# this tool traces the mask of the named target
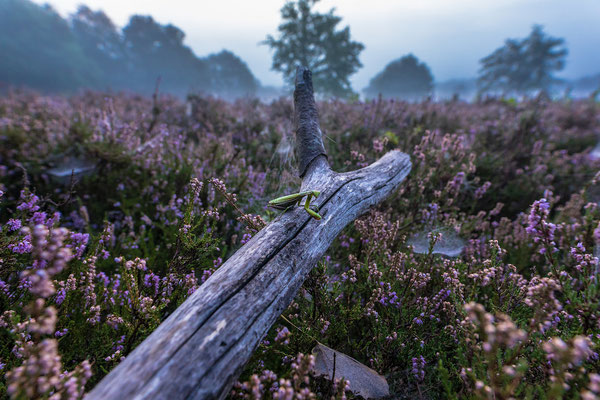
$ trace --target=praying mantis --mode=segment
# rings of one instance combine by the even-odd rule
[[[320,191],[312,191],[305,191],[294,194],[283,196],[269,201],[268,206],[280,210],[286,210],[296,205],[299,206],[303,198],[306,197],[306,200],[304,204],[304,208],[310,216],[319,221],[322,217],[316,212],[310,208],[310,204],[312,197],[316,198],[320,195]],[[318,207],[314,206],[317,210],[318,212]]]

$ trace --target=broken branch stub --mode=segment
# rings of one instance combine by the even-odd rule
[[[320,156],[327,157],[322,138],[314,96],[312,81],[312,74],[310,70],[304,67],[298,67],[296,73],[294,97],[294,117],[296,128],[296,134],[297,150],[299,162],[299,176],[302,177],[306,174],[308,166],[313,160]],[[323,167],[330,168],[324,159]]]
[[[376,162],[362,169],[346,173],[335,173],[329,168],[321,136],[312,88],[311,72],[304,67],[297,82],[294,100],[300,162],[300,173],[303,177],[302,190],[318,190],[322,192],[317,201],[322,220],[314,220],[300,206],[285,212],[264,228],[234,254],[144,341],[99,383],[86,398],[91,400],[109,398],[132,399],[221,399],[225,397],[261,339],[293,299],[308,274],[343,228],[355,219],[386,198],[405,179],[411,168],[409,157],[398,151],[389,152]]]

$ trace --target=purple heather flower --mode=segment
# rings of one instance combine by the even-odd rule
[[[31,243],[31,239],[30,235],[26,235],[21,241],[15,244],[10,244],[8,245],[9,249],[15,253],[22,254],[29,253],[32,251],[33,247]]]
[[[58,338],[63,336],[67,334],[68,332],[68,328],[64,328],[63,330],[59,330],[55,332],[54,336]]]
[[[412,358],[412,368],[411,372],[412,372],[414,377],[420,382],[423,381],[424,377],[425,377],[425,373],[424,369],[426,362],[423,356],[418,356],[420,357],[416,357]]]
[[[546,199],[542,197],[542,199],[535,201],[532,206],[528,217],[526,231],[531,236],[532,236],[535,243],[542,241],[543,243],[551,248],[552,252],[556,252],[558,250],[554,241],[556,225],[547,221],[549,215],[550,205]],[[538,251],[543,254],[547,251],[544,247]]]
[[[277,334],[275,339],[273,340],[277,343],[281,343],[285,345],[289,344],[289,337],[291,333],[286,326],[285,328],[285,326],[281,328],[277,328]]]
[[[29,220],[31,224],[35,225],[46,224],[47,220],[47,214],[44,212],[34,212],[33,216]]]
[[[78,259],[82,256],[87,244],[89,240],[89,234],[85,233],[71,233],[70,238],[72,243],[66,246],[69,248],[75,248],[75,255]]]
[[[8,227],[9,231],[14,231],[19,230],[22,226],[22,221],[18,219],[9,219],[6,225]]]
[[[461,171],[456,174],[452,180],[448,183],[448,187],[451,192],[458,192],[460,189],[465,180],[465,173]]]
[[[61,305],[64,301],[66,297],[67,293],[65,288],[60,288],[57,292],[55,300],[55,302],[57,305]]]
[[[481,199],[487,191],[491,186],[491,182],[487,181],[483,184],[483,185],[476,190],[474,195],[476,199]]]
[[[18,210],[25,211],[34,212],[39,210],[41,208],[37,204],[40,198],[31,193],[29,193],[25,190],[21,190],[20,197],[21,203],[17,207]]]
[[[253,236],[249,233],[245,233],[242,237],[241,242],[242,245],[247,244],[245,243],[249,242],[252,237]]]

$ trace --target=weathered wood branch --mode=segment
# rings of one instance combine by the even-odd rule
[[[296,75],[295,106],[295,117],[299,159],[299,172],[303,179],[301,190],[318,190],[322,193],[316,201],[323,219],[319,221],[313,219],[300,207],[284,213],[258,233],[229,259],[141,344],[91,391],[86,399],[213,399],[225,397],[261,339],[293,299],[308,274],[343,228],[370,208],[383,200],[405,179],[411,168],[409,157],[398,151],[391,151],[370,166],[349,173],[335,173],[329,167],[323,145],[314,99],[310,70],[299,68]]]

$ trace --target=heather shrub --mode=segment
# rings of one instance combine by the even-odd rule
[[[355,398],[343,376],[333,383],[314,374],[311,350],[318,342],[352,357],[387,378],[393,398],[593,398],[600,395],[598,347],[600,340],[600,291],[598,280],[600,233],[600,162],[590,155],[600,134],[600,105],[591,101],[552,102],[541,98],[517,102],[486,98],[478,102],[408,103],[382,99],[365,103],[332,100],[318,104],[330,165],[340,172],[367,166],[389,150],[397,148],[409,154],[414,167],[406,181],[385,202],[347,227],[308,277],[294,300],[262,341],[232,391],[231,398]],[[163,96],[156,102],[140,96],[85,93],[68,98],[40,96],[34,93],[11,92],[0,100],[0,366],[0,392],[3,397],[79,398],[143,340],[233,253],[278,214],[264,207],[270,199],[297,191],[300,181],[295,172],[292,102],[283,98],[268,105],[248,98],[232,103],[192,95],[186,102]]]

